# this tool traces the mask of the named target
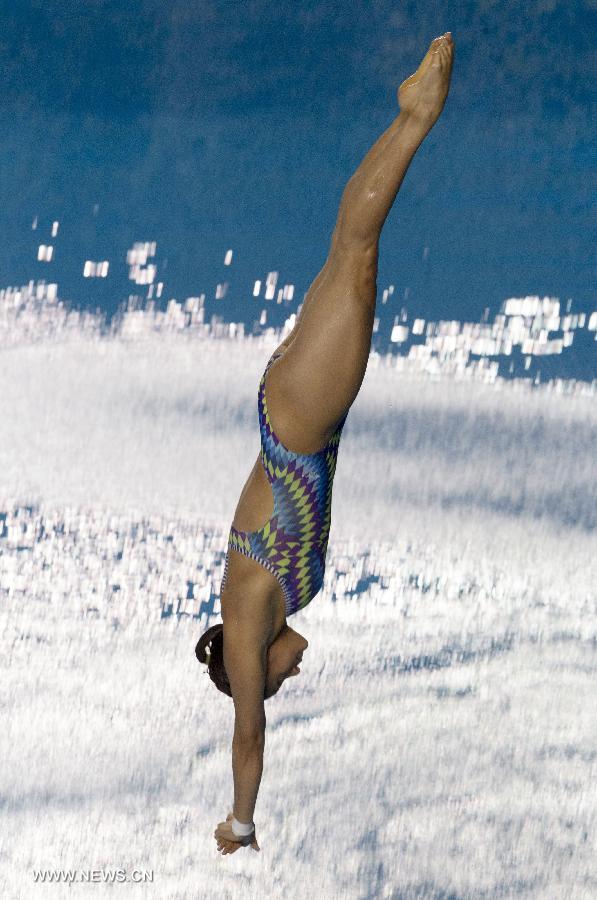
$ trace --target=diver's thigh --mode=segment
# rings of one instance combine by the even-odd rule
[[[353,267],[337,268],[334,277],[328,276],[320,285],[316,296],[305,310],[297,334],[282,356],[270,367],[266,381],[268,401],[273,417],[286,422],[296,417],[297,427],[308,428],[315,435],[328,433],[349,408],[357,395],[367,367],[375,314],[376,280],[374,273],[368,279],[366,269],[359,269],[353,259]]]

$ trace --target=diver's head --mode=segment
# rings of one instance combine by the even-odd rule
[[[298,676],[300,672],[300,665],[304,651],[308,646],[308,641],[300,634],[285,623],[282,629],[268,648],[267,659],[267,668],[264,698],[267,699],[276,693],[287,678]]]
[[[286,678],[295,677],[300,673],[300,663],[304,651],[308,646],[307,640],[300,634],[285,623],[280,632],[269,646],[267,654],[267,667],[264,694],[264,700],[276,694]],[[223,658],[223,623],[219,623],[206,630],[197,643],[195,653],[200,662],[207,665],[210,678],[219,690],[231,697],[232,693]]]

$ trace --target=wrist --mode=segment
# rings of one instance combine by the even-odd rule
[[[234,812],[230,823],[232,830],[235,835],[239,837],[243,837],[251,834],[254,830],[254,822],[246,823],[239,822],[236,818]]]

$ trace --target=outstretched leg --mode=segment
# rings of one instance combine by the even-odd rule
[[[344,189],[328,258],[306,296],[300,316],[291,335],[283,342],[287,347],[283,357],[270,367],[266,385],[269,411],[277,434],[286,446],[299,452],[313,452],[328,439],[338,421],[354,401],[363,379],[369,354],[375,308],[378,249],[381,230],[416,151],[441,114],[448,93],[454,50],[451,34],[447,34],[434,40],[416,72],[404,81],[397,92],[401,112],[369,151]]]
[[[433,41],[417,72],[404,81],[398,90],[401,113],[373,146],[348,183],[342,199],[336,231],[342,245],[351,247],[359,243],[366,247],[377,247],[382,228],[412,159],[416,151],[441,114],[448,93],[453,57],[453,43],[450,33]]]

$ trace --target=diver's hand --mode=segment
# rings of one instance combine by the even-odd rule
[[[232,830],[231,821],[234,813],[230,812],[227,817],[225,822],[219,823],[214,833],[217,844],[217,849],[224,855],[235,852],[242,846],[250,846],[256,851],[260,850],[256,837],[255,831],[244,837],[236,836]]]

